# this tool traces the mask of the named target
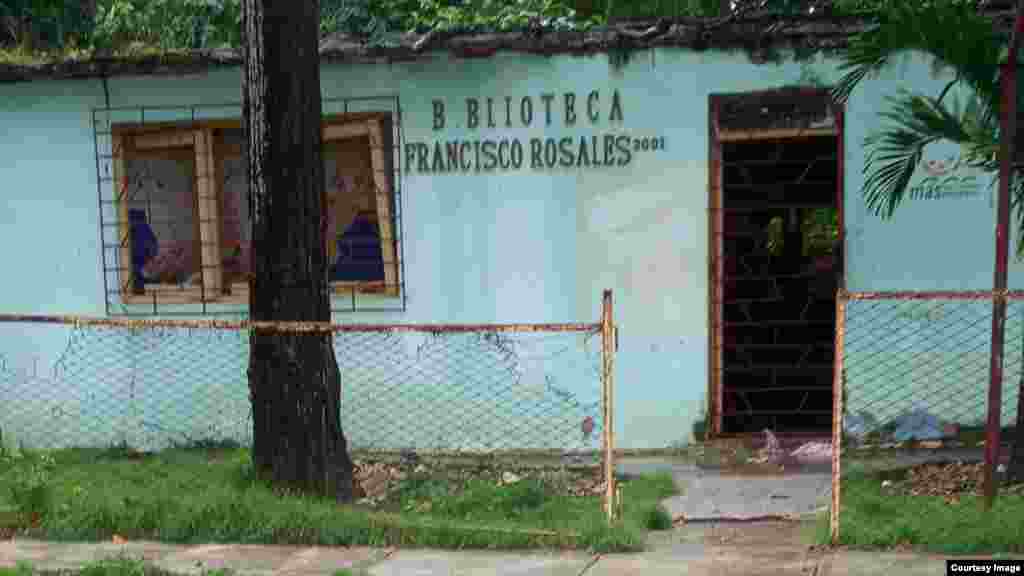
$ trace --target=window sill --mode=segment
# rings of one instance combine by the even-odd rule
[[[156,284],[146,286],[143,292],[125,291],[121,293],[122,303],[129,305],[150,305],[155,301],[159,304],[186,304],[204,301],[202,286],[192,285],[183,286],[170,284]]]
[[[395,297],[399,296],[398,286],[387,286],[384,281],[371,281],[369,282],[331,282],[330,287],[331,296],[350,296],[354,294],[364,294],[381,295]],[[226,302],[248,303],[249,288],[247,283],[233,283],[230,295],[226,295],[219,301]]]

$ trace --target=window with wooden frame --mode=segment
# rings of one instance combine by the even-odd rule
[[[243,155],[243,136],[239,121],[218,120],[166,125],[113,125],[111,131],[119,245],[119,290],[125,304],[212,302],[247,303],[251,248],[248,183]],[[391,117],[383,113],[364,113],[325,117],[323,125],[323,154],[327,208],[327,245],[330,287],[336,294],[369,293],[397,297],[401,281],[395,220],[395,198],[390,144],[386,140],[391,134]]]

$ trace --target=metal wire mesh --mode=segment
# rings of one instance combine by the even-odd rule
[[[546,331],[541,326],[423,327],[416,329],[370,326],[336,326],[333,343],[341,374],[341,421],[352,450],[478,453],[553,451],[560,454],[601,450],[605,416],[602,403],[602,342],[599,325],[580,325],[575,328]],[[110,319],[87,324],[0,323],[0,426],[4,440],[36,448],[128,446],[147,452],[182,444],[229,441],[248,446],[253,438],[247,374],[251,325],[244,323],[145,322]],[[50,362],[32,353],[41,347],[58,351]]]
[[[841,409],[834,423],[833,498],[833,538],[841,542],[865,542],[892,532],[912,540],[925,512],[934,508],[936,502],[969,506],[982,494],[992,345],[993,293],[961,294],[840,294],[837,382]],[[1011,293],[1004,330],[1003,373],[1000,411],[1002,448],[993,473],[998,480],[1004,476],[1011,449],[1004,444],[1014,437],[1024,349],[1024,303]],[[1018,487],[1006,486],[1003,492],[1016,491]]]

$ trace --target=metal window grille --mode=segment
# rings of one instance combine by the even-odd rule
[[[211,315],[244,317],[247,313],[247,299],[226,297],[220,286],[207,282],[208,256],[201,254],[208,246],[208,229],[203,227],[208,221],[196,216],[193,242],[199,255],[195,275],[202,279],[186,290],[186,280],[181,278],[164,281],[169,288],[176,283],[181,289],[141,291],[135,285],[134,263],[128,261],[126,245],[131,242],[129,210],[120,208],[123,194],[128,192],[116,183],[115,125],[129,125],[134,130],[158,129],[167,124],[184,127],[220,120],[236,121],[241,118],[240,102],[210,105],[101,107],[92,110],[96,165],[96,181],[100,220],[100,234],[106,314],[110,316],[182,316]],[[391,194],[390,214],[383,215],[390,226],[390,240],[381,233],[381,246],[387,242],[393,246],[394,274],[384,282],[356,284],[344,289],[332,290],[331,307],[333,312],[405,311],[406,305],[404,253],[402,238],[403,232],[402,170],[400,150],[402,138],[401,110],[398,95],[375,96],[323,99],[323,116],[349,115],[353,117],[379,115],[390,120],[383,123],[381,143],[371,141],[371,147],[383,148],[383,170],[387,176]],[[203,167],[192,166],[193,175],[197,180],[203,177]],[[201,202],[202,190],[197,187],[193,194],[195,204]],[[218,232],[215,244],[220,251],[225,249]],[[346,247],[358,243],[357,239],[344,241]],[[152,218],[152,210],[146,205],[147,218]]]

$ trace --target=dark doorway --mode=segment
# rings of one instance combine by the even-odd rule
[[[745,118],[735,117],[729,125],[719,101],[717,130],[713,131],[717,157],[718,196],[714,224],[713,277],[715,281],[712,304],[716,325],[717,379],[718,431],[722,434],[756,433],[768,428],[779,433],[828,433],[832,424],[835,297],[843,275],[841,217],[838,202],[841,192],[841,137],[826,95],[796,94],[783,99],[776,93],[752,103],[757,108]],[[745,112],[742,97],[735,97],[731,111]],[[759,116],[775,125],[748,126]],[[790,125],[780,127],[773,113]],[[811,104],[799,107],[800,97]],[[787,110],[772,110],[773,103]]]

